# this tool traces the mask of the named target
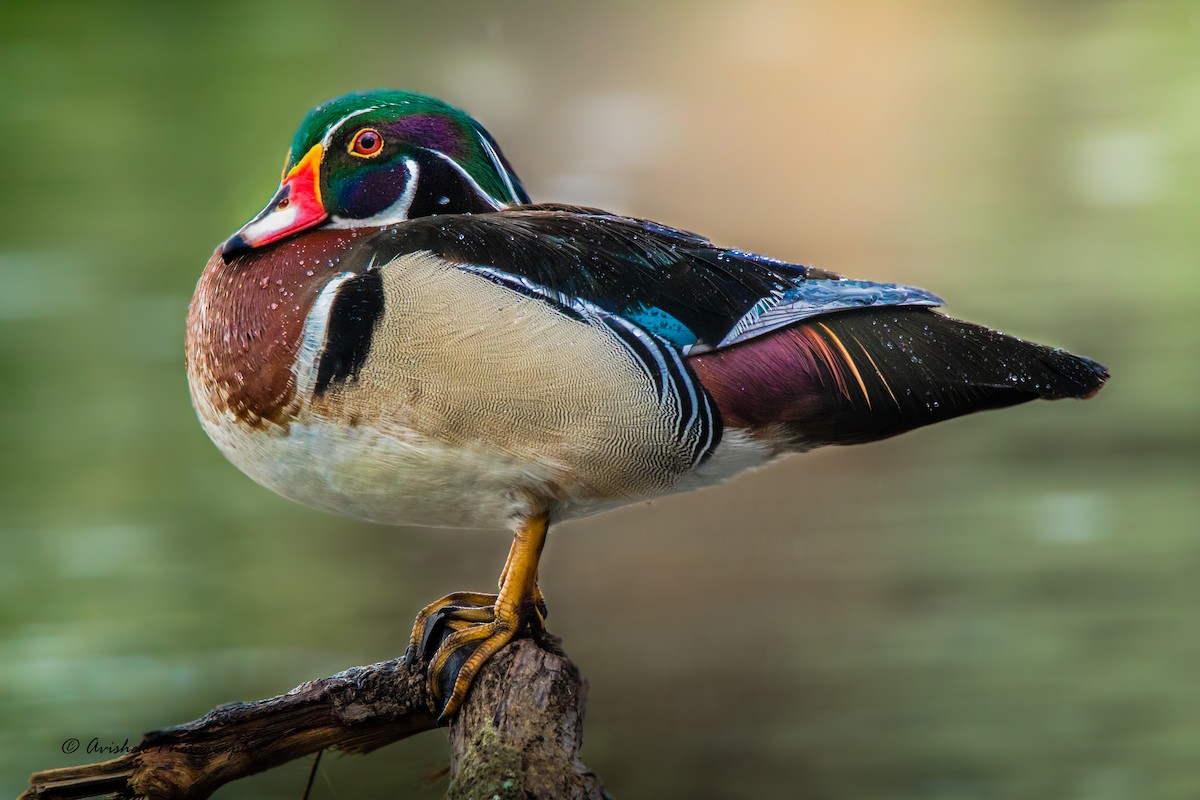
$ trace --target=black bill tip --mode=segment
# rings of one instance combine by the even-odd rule
[[[239,233],[229,238],[221,247],[221,254],[223,259],[227,264],[234,258],[252,249],[248,241]]]

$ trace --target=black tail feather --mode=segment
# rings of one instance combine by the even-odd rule
[[[904,307],[843,312],[813,319],[724,350],[696,356],[691,364],[719,405],[728,425],[775,429],[800,447],[869,442],[968,413],[1018,404],[1032,400],[1092,396],[1109,376],[1105,368],[1091,360],[945,316],[929,309]]]

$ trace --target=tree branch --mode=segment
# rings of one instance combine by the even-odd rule
[[[396,659],[346,671],[301,685],[286,694],[260,701],[220,706],[194,722],[149,733],[131,752],[110,761],[34,773],[21,800],[77,800],[94,797],[200,800],[229,782],[329,748],[361,754],[436,727],[436,716],[423,671]],[[579,758],[586,691],[578,670],[559,648],[557,640],[548,635],[542,643],[523,638],[505,647],[484,666],[460,712],[451,723],[450,786],[446,798],[600,798],[607,797],[599,780]]]

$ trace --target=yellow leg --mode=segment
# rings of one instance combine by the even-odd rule
[[[443,720],[454,714],[461,705],[474,678],[487,660],[506,644],[527,624],[537,630],[544,624],[545,602],[537,584],[538,563],[546,538],[548,519],[544,514],[525,519],[517,529],[501,578],[498,595],[466,592],[452,594],[426,607],[416,618],[410,644],[410,657],[421,655],[431,634],[431,625],[440,618],[451,631],[434,654],[428,668],[430,689],[435,698],[441,700],[441,676],[451,663],[460,661],[462,653],[469,653],[458,668],[449,697],[445,698],[441,716]]]

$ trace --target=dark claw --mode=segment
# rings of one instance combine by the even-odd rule
[[[449,656],[444,667],[436,676],[432,676],[436,689],[436,695],[435,700],[441,709],[445,708],[446,703],[453,694],[456,682],[463,666],[477,648],[481,642],[473,642],[456,648]],[[443,724],[448,721],[439,714],[438,724]]]
[[[428,621],[423,632],[420,647],[420,657],[423,662],[431,660],[441,644],[454,631],[445,624],[457,606],[447,606],[437,611]]]
[[[405,653],[405,662],[410,665],[426,662],[432,658],[437,646],[452,632],[445,624],[447,607],[440,610],[428,619],[422,631],[422,636],[419,651],[410,643]],[[437,635],[439,626],[442,630],[441,635]],[[436,643],[433,641],[436,635]]]
[[[454,631],[447,623],[457,612],[481,607],[474,606],[459,605],[457,606],[445,606],[436,612],[428,619],[422,632],[419,650],[414,650],[411,642],[406,651],[405,659],[408,664],[415,664],[419,660],[426,663],[432,659],[441,645]]]

